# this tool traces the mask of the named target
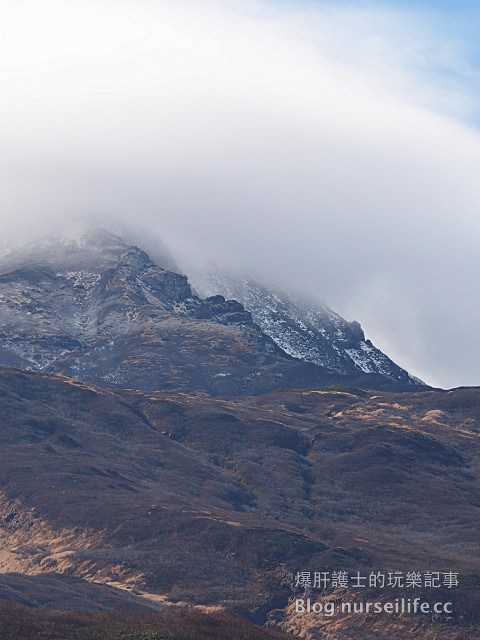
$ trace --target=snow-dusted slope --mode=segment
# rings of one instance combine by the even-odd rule
[[[318,386],[337,383],[371,385],[411,381],[410,377],[365,339],[359,323],[347,322],[331,310],[298,301],[268,289],[252,281],[217,280],[209,284],[210,292],[198,282],[197,289],[216,294],[202,299],[192,289],[186,276],[155,264],[146,252],[106,232],[95,230],[78,237],[36,243],[0,260],[0,363],[31,370],[61,373],[99,384],[111,384],[140,389],[175,388],[194,390],[203,389],[217,393],[255,393],[279,387]]]
[[[352,374],[359,372],[370,374],[379,373],[399,381],[416,383],[420,382],[397,365],[366,338],[360,324],[355,321],[349,322],[326,306],[299,298],[266,286],[249,277],[239,277],[217,269],[196,274],[191,280],[198,291],[205,296],[217,294],[240,301],[252,315],[255,322],[288,354],[304,361],[327,367],[339,373]]]
[[[157,266],[142,249],[106,232],[96,230],[76,238],[47,240],[11,253],[0,260],[0,363],[28,370],[60,373],[98,384],[118,385],[140,389],[176,388],[240,393],[272,388],[296,373],[298,365],[261,331],[240,303],[217,296],[203,301],[193,293],[186,276]],[[309,375],[313,385],[329,379],[329,371],[302,372],[298,375]]]

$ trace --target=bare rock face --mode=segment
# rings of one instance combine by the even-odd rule
[[[233,373],[215,362],[216,353],[242,352],[242,375],[249,375],[264,365],[270,353],[275,353],[277,359],[288,359],[254,324],[251,316],[235,301],[201,300],[193,294],[186,276],[156,266],[144,251],[104,232],[91,233],[74,241],[54,241],[35,245],[5,258],[0,278],[2,328],[0,362],[36,371],[59,371],[102,383],[130,385],[148,388],[197,383],[204,387],[215,381],[215,376],[228,377]],[[192,376],[202,366],[207,367],[203,375]]]
[[[339,373],[361,378],[367,371],[354,366],[340,368],[328,357],[323,367],[305,364],[314,360],[287,351],[283,340],[261,328],[241,302],[217,294],[201,300],[193,291],[186,276],[156,265],[143,250],[103,231],[92,231],[76,239],[38,243],[4,258],[0,268],[0,363],[35,371],[57,372],[97,383],[144,389],[170,388],[203,389],[213,393],[254,393],[291,385],[308,386],[335,381]],[[363,333],[358,323],[344,323],[342,341],[354,350],[363,339]],[[398,375],[389,368],[378,367],[367,372],[380,375],[377,384],[408,381],[408,376]],[[361,342],[360,349],[369,350],[368,342]]]
[[[254,321],[280,348],[293,357],[327,368],[344,375],[367,374],[380,374],[404,384],[418,384],[420,381],[401,368],[377,348],[366,338],[362,328],[357,321],[349,322],[327,306],[267,286],[250,277],[241,277],[219,269],[206,271],[199,271],[193,275],[194,286],[205,295],[216,293],[239,300],[252,315]]]

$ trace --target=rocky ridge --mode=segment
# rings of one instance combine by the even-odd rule
[[[381,351],[366,337],[360,324],[356,321],[348,321],[327,306],[265,285],[250,277],[241,277],[217,268],[196,273],[193,279],[196,288],[204,295],[211,295],[215,292],[239,300],[251,313],[254,320],[266,335],[270,336],[283,351],[298,359],[331,369],[341,374],[349,375],[361,373],[386,375],[397,381],[409,384],[419,384],[419,380],[400,367]]]
[[[5,257],[0,264],[0,363],[29,370],[65,374],[98,384],[109,384],[142,389],[174,388],[203,389],[211,393],[259,393],[275,388],[343,383],[376,385],[411,384],[414,380],[366,340],[358,323],[348,323],[330,310],[320,323],[320,312],[301,308],[252,282],[245,285],[237,299],[227,291],[222,295],[217,291],[202,299],[192,289],[186,276],[155,264],[145,251],[106,232],[91,231],[80,238],[39,243]]]

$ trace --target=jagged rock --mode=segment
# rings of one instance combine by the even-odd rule
[[[91,232],[75,240],[43,242],[5,257],[0,267],[0,362],[30,370],[60,373],[92,382],[144,389],[173,388],[206,390],[212,393],[256,393],[275,388],[291,386],[309,387],[338,382],[338,372],[355,376],[368,372],[384,374],[376,378],[370,377],[368,385],[408,380],[407,374],[392,375],[392,362],[367,342],[358,323],[348,323],[338,316],[333,326],[341,334],[333,347],[338,359],[327,357],[321,362],[300,350],[293,351],[291,336],[299,329],[284,314],[274,326],[282,327],[282,335],[275,333],[259,312],[263,301],[258,297],[256,306],[244,305],[233,296],[215,295],[202,299],[194,293],[186,276],[157,266],[145,251],[105,232]],[[356,353],[366,354],[371,351],[389,366],[372,368],[363,367]],[[314,346],[318,350],[328,343],[328,338],[322,344],[319,337]],[[343,356],[339,349],[339,343],[343,344]],[[348,360],[350,367],[340,365]]]
[[[418,384],[419,380],[411,376],[366,339],[361,326],[356,320],[349,322],[326,306],[294,296],[262,284],[250,277],[242,277],[217,269],[204,272],[197,272],[193,277],[195,287],[205,296],[215,293],[219,296],[230,297],[240,301],[251,314],[255,323],[284,351],[290,355],[301,360],[329,368],[338,373],[349,375],[360,373],[385,375],[397,381],[408,384]]]

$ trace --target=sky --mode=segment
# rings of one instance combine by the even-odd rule
[[[265,0],[1,0],[0,5],[0,202],[1,245],[9,246],[82,223],[134,229],[137,237],[164,240],[186,273],[211,260],[230,269],[249,272],[276,285],[322,300],[346,317],[360,321],[368,337],[407,370],[431,384],[446,387],[480,384],[477,280],[480,267],[480,179],[480,46],[477,41],[480,11],[473,2],[340,2]]]

